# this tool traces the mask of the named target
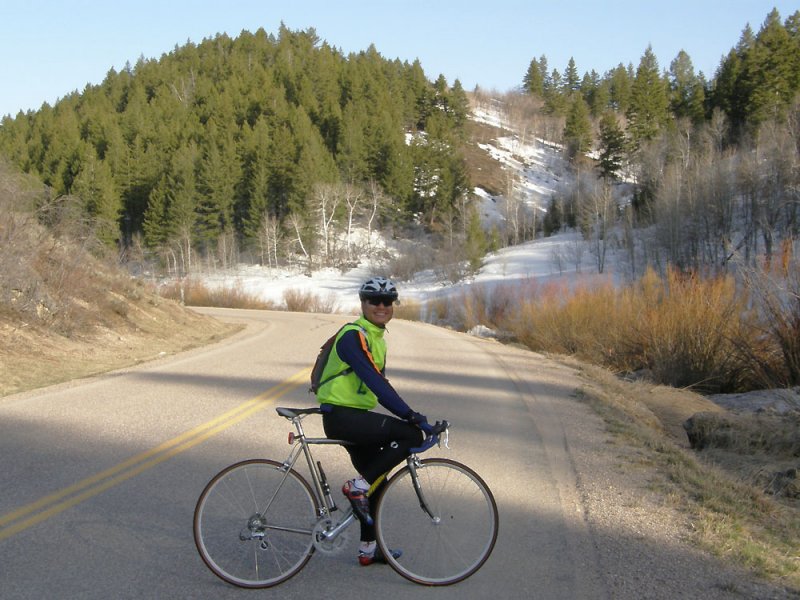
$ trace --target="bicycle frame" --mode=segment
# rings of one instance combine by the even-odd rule
[[[351,444],[347,441],[324,438],[310,438],[306,436],[302,423],[306,414],[296,414],[292,416],[283,414],[292,422],[296,430],[296,434],[290,433],[289,441],[293,446],[288,456],[283,462],[282,470],[286,473],[294,467],[302,454],[305,458],[312,481],[313,488],[319,502],[318,519],[333,519],[332,513],[338,509],[320,462],[315,462],[310,445],[337,445],[346,446]],[[417,473],[417,468],[420,464],[416,451],[425,451],[426,447],[412,449],[412,453],[406,459],[406,463],[409,469],[414,488],[421,508],[434,522],[438,522],[438,517],[434,516],[428,505],[421,487]],[[343,518],[331,529],[320,532],[323,540],[333,540],[357,518],[349,505],[343,514]]]
[[[296,434],[290,433],[289,441],[293,446],[288,456],[282,463],[282,470],[286,473],[294,467],[302,454],[305,458],[311,479],[313,488],[319,502],[318,515],[318,520],[327,519],[333,521],[332,513],[338,509],[320,462],[315,462],[310,445],[350,445],[346,441],[324,438],[310,438],[306,436],[302,423],[303,418],[307,415],[302,414],[289,417],[296,430]],[[320,532],[323,541],[334,539],[352,523],[356,518],[352,511],[352,507],[348,506],[343,513],[343,518],[332,528]]]

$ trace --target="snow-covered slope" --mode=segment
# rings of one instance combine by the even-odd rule
[[[467,286],[529,283],[534,277],[537,281],[574,278],[577,272],[585,274],[592,271],[591,263],[574,234],[563,234],[531,241],[500,250],[487,256],[481,270],[473,277],[460,282],[443,281],[432,271],[419,272],[410,281],[398,282],[402,297],[422,302],[434,297],[463,293]],[[341,313],[358,311],[357,289],[362,281],[374,274],[367,263],[344,273],[336,269],[323,269],[309,275],[292,268],[269,268],[250,265],[223,273],[207,274],[202,279],[210,286],[239,286],[243,291],[282,306],[285,290],[315,293],[322,299],[331,299]],[[543,213],[551,195],[567,182],[567,171],[557,147],[540,140],[525,143],[511,132],[500,113],[480,110],[472,118],[505,128],[509,133],[480,146],[513,174],[518,183],[515,193],[528,208]],[[476,189],[475,193],[481,203],[481,212],[488,223],[502,221],[505,217],[505,197],[491,197],[485,190]]]

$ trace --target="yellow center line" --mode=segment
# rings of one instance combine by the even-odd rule
[[[308,379],[309,369],[304,369],[268,390],[213,419],[130,459],[4,515],[0,516],[0,541],[62,512],[73,506],[141,473],[193,447],[262,410],[272,401],[276,400],[304,383]],[[22,518],[33,513],[37,513],[27,518]]]

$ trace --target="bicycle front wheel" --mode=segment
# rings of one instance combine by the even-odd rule
[[[449,585],[463,580],[476,572],[488,558],[494,547],[498,532],[499,521],[496,503],[488,486],[474,471],[462,464],[446,459],[422,459],[415,469],[420,491],[416,491],[408,465],[400,470],[388,482],[378,503],[376,517],[376,535],[378,543],[388,562],[403,577],[420,584],[434,586]],[[401,555],[395,559],[391,551],[402,551]]]
[[[313,530],[318,514],[318,503],[307,481],[293,469],[285,470],[281,463],[269,460],[253,459],[231,465],[212,478],[199,497],[194,514],[194,540],[201,557],[210,570],[226,582],[245,588],[264,588],[278,584],[290,578],[304,567],[313,553]]]

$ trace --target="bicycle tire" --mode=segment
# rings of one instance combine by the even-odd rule
[[[213,573],[228,583],[245,588],[267,588],[286,581],[302,569],[314,553],[313,528],[317,520],[318,502],[307,481],[293,469],[285,471],[281,462],[263,459],[252,459],[233,464],[221,471],[210,480],[198,499],[194,514],[193,528],[196,547],[203,561]]]
[[[401,468],[388,482],[378,502],[376,512],[376,536],[380,548],[392,568],[405,578],[422,585],[433,586],[450,585],[464,580],[477,572],[489,557],[497,539],[499,519],[496,503],[490,489],[478,474],[465,465],[448,459],[422,459],[416,469],[422,492],[437,521],[424,512],[412,482],[408,466]],[[392,551],[402,550],[402,556],[394,557]]]

